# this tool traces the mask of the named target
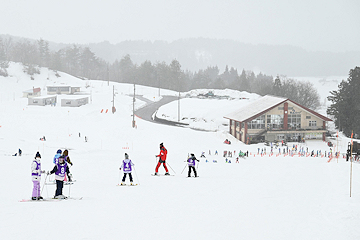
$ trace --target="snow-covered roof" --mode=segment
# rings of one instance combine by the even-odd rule
[[[263,97],[258,99],[247,105],[234,112],[228,114],[223,117],[225,118],[232,119],[241,122],[243,122],[248,119],[263,112],[276,106],[287,100],[286,98],[271,96],[272,95],[267,95]]]
[[[44,95],[42,96],[34,97],[31,99],[43,99],[56,97],[58,95]]]
[[[41,88],[34,88],[30,89],[22,92],[25,93],[34,93],[42,91],[41,90]]]

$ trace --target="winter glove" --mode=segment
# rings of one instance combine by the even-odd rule
[[[118,169],[121,170],[121,168]]]

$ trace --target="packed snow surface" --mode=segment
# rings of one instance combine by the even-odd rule
[[[360,219],[360,191],[359,164],[347,162],[342,158],[330,160],[324,157],[277,156],[278,149],[274,149],[274,155],[269,156],[270,147],[266,147],[267,155],[263,156],[257,155],[258,148],[263,149],[265,144],[246,145],[236,140],[223,129],[222,115],[233,111],[244,101],[255,99],[259,96],[247,93],[249,99],[206,99],[189,98],[181,100],[183,113],[194,111],[190,117],[199,117],[205,120],[198,125],[211,124],[211,128],[218,131],[197,131],[189,128],[175,127],[156,124],[136,118],[136,128],[132,128],[133,85],[91,80],[83,81],[63,73],[58,79],[52,71],[41,69],[41,74],[35,75],[33,80],[23,72],[20,64],[12,63],[8,70],[10,77],[0,77],[0,158],[2,165],[0,177],[0,227],[1,239],[189,239],[354,239],[360,239],[360,229],[356,226]],[[30,170],[32,160],[38,150],[42,156],[42,169],[47,171],[53,168],[53,157],[58,149],[68,149],[73,165],[70,170],[77,181],[73,185],[64,187],[64,194],[73,197],[83,197],[82,200],[65,200],[57,202],[19,202],[20,199],[31,199],[32,185]],[[89,104],[79,107],[60,107],[60,100],[56,106],[28,106],[28,100],[22,97],[22,91],[41,86],[42,95],[46,95],[46,86],[61,84],[81,87],[81,93],[90,97]],[[134,181],[140,185],[134,187],[116,187],[123,175],[119,168],[126,152],[135,164]],[[168,162],[172,176],[151,177],[154,171],[161,141],[168,150]],[[201,162],[196,166],[200,178],[187,178],[186,158],[192,152]],[[137,93],[152,101],[159,101],[158,89],[136,86]],[[309,141],[296,147],[312,150],[331,151],[323,141]],[[46,175],[43,175],[41,183],[42,197],[49,198],[54,195],[56,185],[43,185]],[[331,150],[345,152],[348,140],[340,134],[340,138],[331,140],[337,145]],[[222,152],[231,151],[236,156],[240,150],[249,152],[249,157],[236,161],[236,157],[225,159]],[[117,111],[111,114],[113,85],[116,93],[114,105]],[[136,109],[145,106],[146,102],[135,100]],[[161,94],[177,96],[174,91],[161,90]],[[351,198],[350,193],[350,174],[351,166],[353,175]],[[12,156],[20,147],[23,152],[22,156]],[[226,138],[232,141],[231,145],[223,144]],[[162,114],[177,115],[164,110]],[[205,151],[205,159],[199,156]],[[46,141],[38,140],[45,135]],[[290,148],[297,143],[289,143]],[[160,173],[165,173],[161,166]],[[53,180],[53,175],[46,179]]]

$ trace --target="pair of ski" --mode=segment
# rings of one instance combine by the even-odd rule
[[[74,180],[70,182],[66,181],[64,181],[64,185],[70,185],[75,184],[73,183],[77,181],[75,180]],[[54,181],[50,181],[52,182],[46,182],[45,185],[54,185],[57,183]]]
[[[45,198],[40,200],[24,199],[18,201],[20,202],[56,202],[64,200],[81,200],[84,198],[82,197],[76,197],[78,198],[72,197],[69,197],[60,199],[56,198]]]
[[[118,184],[115,186],[126,186],[130,187],[134,186],[138,186],[138,184],[131,184],[133,185],[129,184]]]
[[[156,174],[151,174],[151,176],[158,176],[156,177],[165,176],[176,176],[171,174],[167,175],[163,174],[158,174],[154,175]]]

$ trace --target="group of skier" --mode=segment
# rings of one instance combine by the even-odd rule
[[[72,182],[72,177],[70,173],[69,166],[70,164],[72,167],[73,163],[70,161],[70,157],[68,155],[68,150],[63,151],[59,149],[54,157],[53,164],[54,162],[54,166],[52,170],[46,172],[47,175],[55,174],[56,188],[54,198],[59,199],[66,198],[62,193],[64,181]],[[40,200],[44,198],[41,195],[40,188],[41,174],[45,173],[45,171],[41,169],[41,156],[39,152],[37,152],[31,166],[32,177],[33,185],[32,200]]]
[[[55,174],[56,189],[54,197],[56,199],[62,199],[66,198],[62,193],[64,181],[71,182],[72,178],[69,167],[73,165],[68,154],[68,150],[64,150],[64,153],[60,148],[56,153],[53,160],[54,166],[52,170],[46,172],[47,175]],[[39,152],[37,152],[31,166],[33,186],[32,200],[40,200],[44,198],[41,195],[40,188],[41,174],[45,174],[44,170],[41,169],[41,156]],[[122,162],[119,170],[123,170],[124,174],[120,185],[125,185],[125,181],[128,174],[130,181],[130,185],[134,185],[133,180],[132,172],[134,169],[134,164],[127,153],[125,153],[125,158]],[[170,175],[169,171],[166,164],[167,150],[162,142],[160,145],[160,152],[158,155],[154,155],[158,158],[158,162],[156,166],[154,175],[158,176],[158,172],[161,165],[162,164],[165,170],[165,175]],[[192,152],[186,162],[188,167],[188,177],[191,177],[191,173],[193,172],[195,177],[198,177],[196,170],[195,165],[198,160]]]

